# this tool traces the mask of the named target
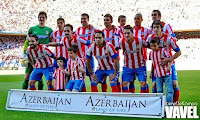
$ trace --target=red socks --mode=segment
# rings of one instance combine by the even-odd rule
[[[173,102],[179,101],[180,93],[179,87],[175,88],[174,89],[174,93]]]
[[[112,92],[118,92],[118,87],[116,86],[111,86]]]
[[[91,92],[98,92],[97,86],[91,85]]]
[[[83,87],[81,91],[82,92],[86,92],[86,87]]]
[[[107,83],[105,82],[101,84],[102,92],[107,92]]]

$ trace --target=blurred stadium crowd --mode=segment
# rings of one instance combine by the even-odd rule
[[[21,65],[20,61],[22,58],[23,44],[24,46],[25,37],[21,36],[1,36],[0,39],[0,67],[22,67],[22,63]]]
[[[102,29],[103,27],[103,17],[106,13],[110,13],[114,19],[113,24],[118,25],[117,21],[117,17],[122,14],[127,16],[127,24],[134,25],[134,15],[137,13],[141,13],[143,16],[143,23],[142,23],[144,27],[149,27],[152,21],[151,18],[151,11],[154,9],[159,9],[162,14],[162,20],[168,23],[172,26],[173,30],[194,29],[200,28],[200,24],[198,21],[200,18],[200,9],[198,9],[200,5],[200,1],[196,0],[173,0],[169,1],[161,0],[160,1],[154,0],[130,0],[132,1],[124,0],[66,0],[22,0],[0,0],[0,7],[1,11],[0,14],[1,18],[0,21],[0,30],[8,31],[23,32],[27,32],[30,27],[35,25],[38,23],[37,18],[39,11],[43,11],[47,12],[47,16],[48,16],[46,25],[51,27],[54,31],[56,28],[56,19],[61,15],[67,22],[71,24],[76,28],[80,25],[80,15],[83,13],[88,13],[91,17],[89,22],[97,28]],[[159,4],[158,2],[162,3],[164,4]],[[91,9],[85,9],[89,7]]]
[[[61,0],[0,0],[0,7],[1,10],[0,15],[1,16],[0,23],[0,32],[5,31],[21,33],[26,33],[30,27],[38,24],[37,17],[39,11],[43,11],[47,12],[47,22],[46,26],[50,27],[54,30],[56,30],[56,19],[61,16],[69,23],[73,25],[75,29],[76,28],[81,25],[80,22],[80,15],[84,12],[88,13],[91,17],[89,22],[95,27],[101,29],[104,27],[103,22],[103,17],[106,13],[110,13],[114,19],[113,24],[117,26],[117,17],[122,14],[127,15],[127,24],[134,25],[134,14],[140,12],[143,16],[143,20],[142,25],[149,28],[152,22],[151,17],[151,12],[153,9],[157,9],[161,10],[162,14],[162,20],[171,25],[174,31],[175,30],[196,29],[200,28],[200,22],[198,21],[200,18],[200,9],[198,9],[200,5],[200,1],[194,0],[182,0],[170,1],[160,0],[160,2],[164,4],[154,4],[152,7],[152,3],[157,3],[157,0],[134,0],[130,1],[124,0],[112,0],[114,1],[106,0],[67,0],[69,1]],[[23,51],[23,46],[25,37],[19,36],[0,36],[0,67],[15,66],[21,66],[20,61]],[[182,55],[178,59],[182,60],[189,59],[200,59],[198,55],[200,52],[200,39],[188,39],[184,37],[184,39],[179,39],[178,43],[182,51]],[[91,9],[85,9],[89,7]]]

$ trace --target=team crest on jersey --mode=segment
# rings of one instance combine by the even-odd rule
[[[49,34],[49,31],[46,31],[46,34]]]

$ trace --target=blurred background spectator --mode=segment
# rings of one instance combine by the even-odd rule
[[[0,67],[17,67],[21,66],[20,61],[21,58],[22,60],[23,47],[25,39],[25,36],[0,36]]]

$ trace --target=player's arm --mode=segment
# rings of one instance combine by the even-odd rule
[[[151,36],[149,35],[146,40],[145,40],[147,44],[146,48],[150,48],[150,44]]]
[[[92,80],[97,80],[97,78],[96,74],[92,72],[92,68],[91,64],[90,60],[91,62],[91,57],[87,56],[85,57],[87,57],[86,60],[86,64],[89,72]]]
[[[154,71],[153,62],[152,64],[150,73],[149,78],[152,79],[153,71]]]
[[[26,60],[27,59],[26,50],[27,49],[29,45],[28,41],[28,37],[26,37],[26,39],[24,43],[23,54],[23,59]]]
[[[119,50],[117,49],[119,45],[119,40],[120,36],[119,33],[121,29],[117,29],[115,30],[114,39],[116,47],[116,48],[114,49]]]
[[[86,45],[87,46],[88,46],[92,43],[94,43],[89,40],[86,40],[85,38],[78,36],[77,37],[77,41],[78,41]]]
[[[84,75],[86,72],[85,65],[84,61],[80,60],[79,62],[81,62],[79,64],[78,71],[82,72]]]
[[[110,76],[110,80],[112,80],[117,76],[119,67],[119,62],[118,55],[113,46],[111,44],[109,47],[109,51],[111,55],[111,57],[114,61],[114,68],[115,66],[114,74],[111,74]]]
[[[150,73],[149,78],[152,79],[152,77],[154,69],[153,63],[152,62],[151,69]],[[152,50],[149,54],[149,60],[152,60],[151,56],[152,54]]]
[[[69,80],[69,77],[66,77],[65,82],[66,83],[64,87],[65,89],[67,85]]]
[[[44,49],[44,53],[45,53],[49,56],[54,59],[57,59],[57,55],[56,57],[55,54],[45,46]]]
[[[27,38],[24,43],[24,48],[23,48],[24,50],[24,54],[26,54],[26,50],[29,45],[28,40]]]
[[[47,44],[44,45],[49,46],[53,46],[54,47],[58,46],[62,46],[66,43],[65,42],[63,37],[60,42],[51,42]]]
[[[48,46],[53,46],[54,47],[58,46],[62,46],[62,45],[56,42],[51,42],[45,45]]]
[[[115,70],[114,75],[117,76],[119,67],[119,60],[117,56],[115,59],[114,57],[114,64]]]
[[[32,56],[31,58],[30,54],[27,55],[30,62],[33,68],[35,68],[34,62]]]
[[[168,32],[169,36],[173,37],[175,41],[178,41],[178,38],[177,40],[176,35],[172,29],[172,28],[169,23],[168,25],[167,23],[166,30]]]
[[[179,47],[176,43],[176,41],[172,38],[170,43],[172,47],[175,52],[174,56],[173,54],[172,57],[168,58],[164,58],[161,62],[161,65],[165,65],[169,62],[171,62],[175,59],[179,57],[181,55],[181,51]]]
[[[148,44],[145,39],[141,38],[142,42],[142,47],[146,47],[147,49],[148,45]]]

